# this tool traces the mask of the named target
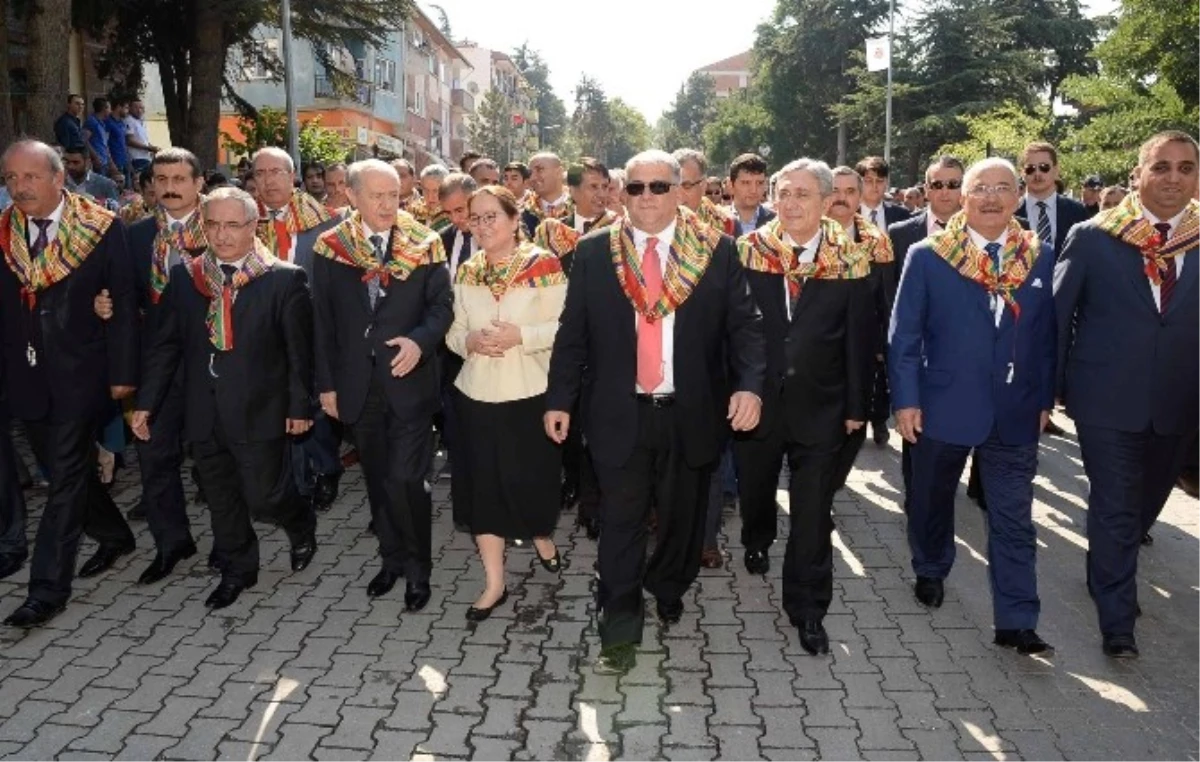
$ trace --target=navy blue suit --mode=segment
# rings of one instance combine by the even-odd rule
[[[955,557],[953,518],[955,491],[970,450],[976,447],[989,504],[988,558],[996,629],[1034,629],[1040,608],[1036,584],[1034,528],[1031,515],[1041,412],[1053,409],[1057,328],[1052,290],[1053,252],[1045,245],[1024,283],[1014,294],[1021,316],[1006,306],[997,328],[990,295],[983,287],[959,274],[925,243],[909,250],[892,317],[888,357],[894,409],[919,408],[924,429],[912,449],[912,481],[908,504],[908,535],[916,575],[939,579],[947,577]]]
[[[1088,213],[1086,208],[1082,203],[1058,193],[1055,198],[1055,223],[1053,247],[1056,257],[1060,255],[1063,250],[1068,233],[1074,225],[1084,222],[1090,219],[1092,215]],[[1024,229],[1036,230],[1037,220],[1029,220],[1026,215],[1025,197],[1023,196],[1014,216]]]
[[[1101,632],[1106,635],[1132,635],[1137,609],[1136,573],[1140,539],[1157,518],[1179,474],[1198,428],[1200,371],[1200,256],[1195,245],[1183,255],[1183,266],[1164,315],[1156,305],[1139,250],[1110,236],[1090,221],[1076,227],[1066,243],[1054,277],[1059,327],[1059,393],[1076,424],[1085,470],[1089,480],[1088,519],[1090,590],[1097,606]]]

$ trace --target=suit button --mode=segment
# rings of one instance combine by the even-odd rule
[[[797,373],[796,372],[794,368],[789,368],[787,371],[787,376],[789,377],[793,376]]]

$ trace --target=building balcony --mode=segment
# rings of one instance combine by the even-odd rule
[[[406,115],[406,124],[408,132],[416,139],[423,143],[427,143],[430,138],[432,133],[430,120],[426,118],[409,111]]]
[[[375,89],[373,84],[364,80],[358,80],[351,83],[350,87],[344,90],[334,84],[333,80],[326,76],[319,75],[314,78],[314,96],[319,99],[323,98],[356,103],[369,108],[374,105]]]
[[[468,92],[461,88],[454,88],[451,93],[451,103],[453,108],[459,111],[474,112],[475,108],[475,104],[474,97]]]

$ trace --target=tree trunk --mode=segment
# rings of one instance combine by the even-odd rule
[[[222,80],[226,59],[226,53],[221,3],[210,0],[194,0],[195,35],[190,58],[191,69],[190,102],[186,120],[187,144],[205,167],[214,167],[217,163]]]
[[[8,146],[15,138],[15,129],[12,98],[12,82],[10,74],[8,25],[9,0],[0,0],[0,146]]]
[[[52,143],[54,139],[53,122],[64,111],[69,85],[68,58],[63,54],[70,37],[71,0],[38,0],[30,4],[28,27],[27,63],[29,123],[28,130],[30,135]]]
[[[846,164],[848,137],[848,133],[847,126],[844,120],[839,120],[837,134],[837,165],[841,166]]]

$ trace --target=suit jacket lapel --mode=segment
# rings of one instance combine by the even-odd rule
[[[1167,314],[1173,313],[1185,299],[1189,292],[1195,288],[1198,279],[1195,275],[1197,267],[1200,267],[1200,249],[1190,249],[1184,256],[1182,277],[1177,281],[1176,286],[1167,310]]]
[[[1145,261],[1138,251],[1128,244],[1118,242],[1114,253],[1120,260],[1117,265],[1131,281],[1133,286],[1148,309],[1158,314],[1159,310],[1154,300],[1149,281],[1144,269]]]

